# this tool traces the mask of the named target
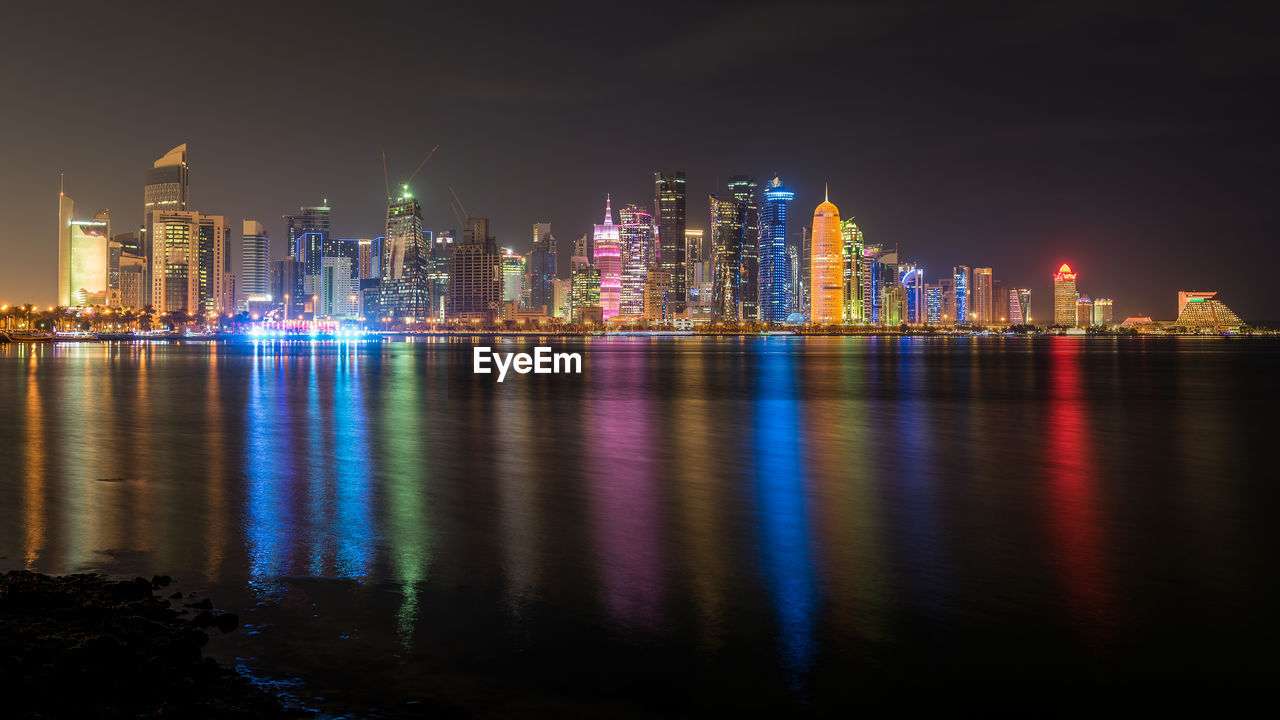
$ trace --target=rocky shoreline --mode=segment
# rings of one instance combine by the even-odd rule
[[[156,595],[171,582],[167,577],[118,581],[90,574],[55,577],[27,571],[9,571],[0,578],[0,716],[23,718],[131,718],[146,717],[203,718],[296,718],[308,715],[284,708],[277,698],[251,684],[246,678],[202,655],[209,627],[230,633],[239,624],[235,614],[215,612],[209,599],[193,600],[174,592],[165,600]]]

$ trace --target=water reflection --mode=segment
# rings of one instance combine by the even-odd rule
[[[804,674],[811,668],[817,650],[814,638],[818,597],[810,551],[809,513],[802,443],[804,436],[800,421],[792,353],[782,350],[766,350],[761,354],[756,382],[756,403],[753,416],[756,498],[758,502],[762,569],[777,617],[783,663],[792,689],[803,690]]]

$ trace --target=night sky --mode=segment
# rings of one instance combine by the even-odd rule
[[[435,144],[441,148],[414,182],[430,229],[458,227],[447,201],[452,185],[473,215],[490,217],[499,243],[527,252],[533,221],[551,221],[565,272],[573,239],[600,220],[606,191],[621,203],[652,203],[652,171],[684,169],[689,177],[689,227],[708,228],[705,196],[731,173],[780,178],[797,193],[793,222],[808,224],[826,181],[842,216],[856,215],[869,241],[894,246],[926,267],[930,283],[958,264],[993,267],[996,280],[1034,288],[1033,317],[1049,319],[1051,272],[1064,260],[1078,270],[1083,294],[1114,297],[1116,317],[1144,314],[1172,320],[1179,289],[1214,290],[1247,321],[1280,319],[1276,249],[1278,19],[1267,3],[878,3],[841,5],[644,3],[610,9],[603,4],[351,3],[190,4],[170,3],[31,3],[5,11],[0,46],[0,302],[55,302],[58,173],[82,216],[110,206],[116,233],[140,224],[144,173],[168,148],[189,143],[192,210],[230,216],[237,239],[244,217],[266,223],[276,257],[284,254],[282,214],[329,199],[337,236],[381,235],[386,202],[379,149],[387,150],[392,183],[407,176]]]

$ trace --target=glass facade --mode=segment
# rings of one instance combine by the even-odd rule
[[[759,281],[759,318],[762,323],[782,323],[791,311],[789,283],[787,246],[787,209],[795,194],[783,186],[776,175],[765,190],[760,216],[759,240],[758,245]]]
[[[683,311],[688,292],[687,264],[693,261],[688,256],[686,243],[686,176],[682,170],[671,173],[655,172],[654,225],[659,244],[659,249],[656,266],[670,275],[670,296],[676,298],[672,308],[674,312]]]

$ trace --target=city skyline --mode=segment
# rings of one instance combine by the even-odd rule
[[[559,230],[560,276],[566,276],[570,241],[598,217],[599,196],[609,191],[618,205],[653,201],[652,172],[682,170],[687,174],[688,226],[709,232],[700,201],[733,174],[785,178],[800,218],[821,199],[823,182],[871,241],[901,248],[930,275],[959,264],[994,268],[996,275],[1047,298],[1051,286],[1042,269],[1068,262],[1115,298],[1120,314],[1167,315],[1168,292],[1181,288],[1217,288],[1246,319],[1280,317],[1280,306],[1256,274],[1275,260],[1266,208],[1275,186],[1268,66],[1256,61],[1262,24],[1246,12],[1191,19],[1130,8],[1083,4],[1052,12],[1029,6],[1004,19],[925,3],[932,12],[907,18],[886,6],[776,9],[750,3],[731,16],[668,8],[633,20],[651,41],[587,68],[578,52],[591,27],[617,22],[607,9],[494,25],[496,57],[477,63],[460,34],[418,38],[412,18],[392,24],[377,8],[361,11],[362,22],[347,24],[295,17],[320,44],[371,50],[336,54],[311,66],[334,111],[297,117],[280,92],[297,39],[274,37],[276,58],[196,58],[156,67],[140,46],[120,45],[106,56],[56,42],[38,19],[2,45],[9,66],[27,70],[9,88],[12,107],[49,107],[66,86],[51,81],[57,71],[72,67],[71,87],[104,87],[95,113],[14,114],[5,120],[0,250],[17,260],[0,267],[0,289],[8,301],[53,302],[55,248],[44,242],[59,172],[82,211],[110,207],[116,233],[139,223],[138,176],[167,148],[190,143],[192,207],[236,221],[258,219],[274,239],[283,237],[282,213],[330,199],[337,237],[374,236],[385,208],[380,150],[387,150],[392,182],[405,178],[432,146],[442,146],[414,183],[429,229],[455,227],[449,207],[451,186],[505,246],[520,243],[530,222],[549,222]],[[622,112],[579,123],[579,107],[620,104],[612,82],[665,70],[679,56],[678,83],[652,86],[655,101],[687,108],[687,123],[655,123]],[[221,89],[236,101],[203,105],[199,113],[137,117],[155,83]],[[70,17],[107,35],[160,32],[193,10],[123,22],[108,9],[70,5]],[[406,96],[414,122],[385,118],[371,112],[390,84],[388,66],[420,87]],[[818,11],[831,16],[829,34],[856,33],[857,41],[817,50],[803,32]],[[1243,271],[1230,257],[1211,255],[1194,264],[1181,260],[1200,251],[1207,233],[1251,254]],[[838,88],[830,119],[795,111],[818,85]],[[227,16],[189,25],[198,38],[217,39],[240,28]],[[545,35],[545,52],[514,54],[513,28]],[[480,11],[457,9],[440,16],[445,28],[481,21]],[[744,90],[712,107],[698,101],[710,86]],[[777,86],[775,101],[763,104],[731,99],[753,97],[761,83]],[[268,7],[254,18],[265,28],[287,11]],[[371,44],[376,30],[408,41]],[[918,59],[911,72],[893,58]],[[1019,36],[1038,40],[1031,52]],[[1151,23],[1162,33],[1139,33]]]

